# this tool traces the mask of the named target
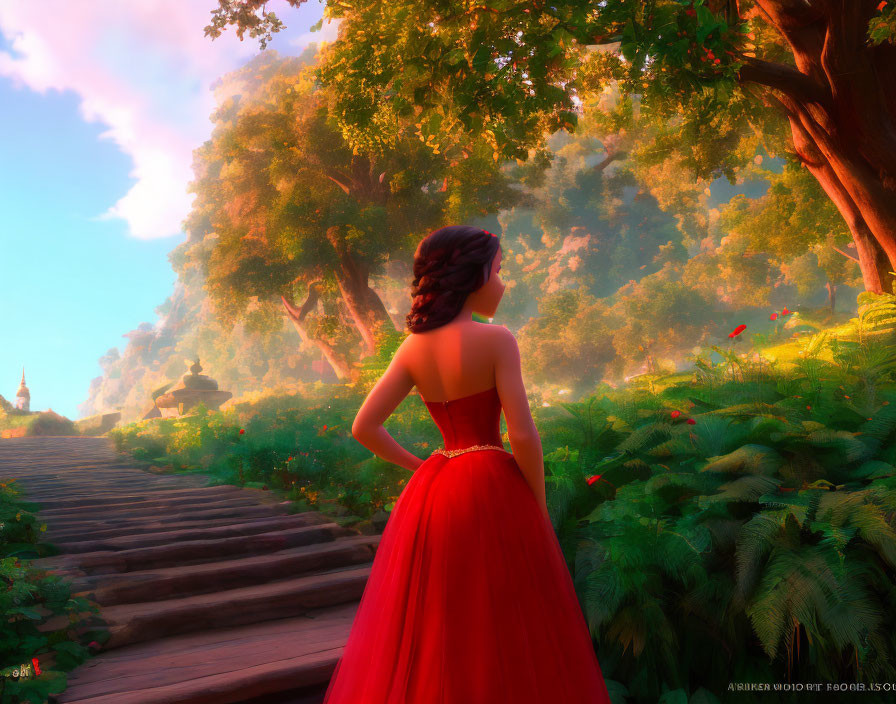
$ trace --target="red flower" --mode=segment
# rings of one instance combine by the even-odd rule
[[[887,0],[884,0],[878,4],[877,9],[878,11],[882,11],[885,7],[887,4]]]
[[[808,405],[806,406],[807,410],[811,410],[811,405]]]
[[[240,436],[241,435],[245,433],[245,430],[244,429],[240,429],[239,432]]]
[[[292,461],[293,459],[293,458],[291,455],[288,459],[288,461]]]
[[[587,479],[588,484],[591,485],[599,480],[604,482],[608,484],[615,489],[616,488],[613,484],[606,480],[602,479],[602,475],[598,474],[592,476]]]
[[[678,417],[681,413],[679,410],[674,410],[671,412],[671,416],[673,419]]]
[[[782,315],[787,315],[792,313],[792,311],[789,311],[785,306],[784,308],[781,312]]]
[[[770,316],[770,320],[774,321],[777,317],[777,313],[772,313]]]
[[[736,327],[730,334],[729,332],[729,337],[732,338],[738,335],[746,329],[746,325],[742,324]]]
[[[692,425],[696,424],[696,421],[692,418],[688,418],[686,422],[688,424]]]
[[[322,429],[325,431],[326,431],[328,426],[325,424],[324,424]]]

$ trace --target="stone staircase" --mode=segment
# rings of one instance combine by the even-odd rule
[[[366,535],[332,522],[320,512],[288,514],[288,505],[266,491],[228,486],[206,486],[206,476],[155,474],[135,466],[115,452],[108,437],[49,437],[0,440],[0,477],[15,477],[26,492],[24,499],[40,503],[39,517],[48,526],[45,539],[59,547],[61,554],[34,562],[72,581],[76,592],[98,603],[100,620],[88,622],[108,628],[110,635],[101,652],[69,674],[69,686],[51,701],[61,704],[319,704],[347,637],[381,536]],[[51,620],[44,628],[59,628],[65,623]]]

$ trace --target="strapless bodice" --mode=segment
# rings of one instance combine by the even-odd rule
[[[480,445],[495,445],[503,447],[500,431],[500,417],[502,408],[496,386],[484,391],[448,401],[434,402],[424,402],[442,435],[445,450],[455,450]]]

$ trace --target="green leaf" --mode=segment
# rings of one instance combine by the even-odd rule
[[[702,44],[705,41],[706,37],[719,27],[719,23],[714,21],[710,12],[703,7],[704,12],[708,14],[710,18],[705,24],[701,21],[701,24],[698,26],[696,35],[698,43]],[[698,17],[700,16],[700,12],[698,10]]]
[[[716,27],[717,23],[713,14],[709,9],[702,5],[696,6],[697,19],[700,25],[711,25],[710,31]]]
[[[44,618],[39,611],[29,607],[16,607],[7,610],[6,614],[19,614],[29,619],[36,621],[40,621]]]
[[[771,448],[756,444],[747,444],[730,453],[713,459],[703,467],[703,472],[712,472],[738,474],[753,474],[772,475],[778,470],[783,461],[780,455]]]
[[[720,704],[720,700],[710,691],[700,686],[693,694],[689,700],[689,704]]]
[[[658,704],[687,704],[688,700],[687,695],[684,689],[678,689],[665,692],[657,701]]]
[[[456,65],[466,60],[465,53],[462,48],[455,48],[450,51],[445,55],[444,59],[448,64],[452,65]]]
[[[630,18],[623,31],[620,47],[622,53],[626,60],[631,61],[637,56],[637,38],[634,24]]]

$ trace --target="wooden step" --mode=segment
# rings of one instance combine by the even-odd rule
[[[102,539],[95,539],[58,543],[56,544],[68,554],[95,552],[107,550],[116,551],[199,540],[205,540],[261,534],[303,526],[318,525],[331,522],[316,511],[305,513],[273,517],[263,522],[250,523],[238,522],[230,525],[217,527],[207,527],[198,524],[191,527],[178,530],[167,530],[149,534]]]
[[[182,566],[138,571],[112,575],[88,576],[73,579],[73,589],[77,595],[85,596],[103,606],[150,601],[158,601],[236,588],[309,574],[314,572],[371,562],[382,535],[358,535],[343,537],[328,543],[303,546],[273,553],[197,565]]]
[[[288,514],[291,502],[276,503],[244,506],[179,511],[156,515],[148,515],[129,518],[123,517],[112,519],[104,518],[102,513],[98,513],[94,518],[86,517],[62,520],[55,518],[48,525],[48,533],[52,530],[88,530],[92,527],[100,528],[138,526],[146,522],[179,522],[192,521],[202,524],[206,519],[266,517]]]
[[[129,518],[158,515],[176,511],[182,512],[200,508],[207,509],[250,506],[257,503],[257,499],[249,495],[232,495],[225,498],[218,496],[210,496],[206,499],[196,498],[169,501],[149,501],[142,505],[107,507],[100,509],[86,509],[72,508],[40,510],[41,517],[46,521],[53,521],[58,518],[62,520],[95,517],[101,509],[104,519]]]
[[[70,580],[73,594],[98,602],[101,610],[72,625],[66,616],[55,615],[38,627],[44,632],[67,627],[104,643],[103,650],[69,674],[67,689],[48,701],[55,703],[130,704],[147,703],[321,704],[329,678],[342,651],[382,535],[363,535],[318,512],[292,513],[293,504],[269,491],[220,485],[205,474],[157,474],[138,468],[113,451],[109,438],[24,438],[0,442],[0,476],[13,476],[47,528],[43,539],[54,544],[61,554],[32,561],[33,565]],[[108,629],[108,641],[96,632]]]
[[[134,522],[107,528],[101,528],[82,526],[78,528],[62,530],[46,530],[45,538],[65,551],[67,543],[78,542],[87,537],[96,540],[174,531],[185,529],[214,528],[241,524],[248,525],[278,525],[279,521],[294,516],[312,514],[318,517],[318,522],[331,522],[328,518],[317,512],[303,512],[294,514],[280,513],[255,517],[246,517],[236,516],[198,521],[166,522],[160,519],[148,522]]]
[[[68,689],[53,699],[60,704],[230,704],[255,701],[287,702],[277,697],[278,693],[304,687],[325,686],[341,654],[358,606],[357,601],[332,607],[308,610],[304,615],[255,624],[164,638],[101,653],[70,674]]]
[[[299,616],[311,609],[361,600],[373,561],[358,566],[350,566],[298,577],[245,587],[160,601],[113,605],[103,608],[99,617],[87,618],[83,630],[99,627],[108,628],[111,637],[102,646],[107,650],[172,635]],[[40,630],[61,626],[53,617],[40,626]]]
[[[175,500],[185,503],[218,495],[225,497],[243,492],[243,488],[227,485],[217,486],[159,489],[149,494],[134,492],[130,486],[127,491],[85,492],[76,492],[69,491],[52,494],[41,494],[41,499],[31,498],[40,503],[42,511],[71,508],[100,510],[107,508],[113,508],[118,505],[130,506],[139,505],[144,506],[154,502],[170,503]]]
[[[251,535],[211,539],[203,539],[184,541],[172,544],[156,545],[115,551],[109,550],[61,555],[60,565],[74,566],[85,574],[100,574],[130,572],[135,570],[180,565],[193,565],[216,561],[223,558],[275,552],[288,548],[315,543],[328,542],[345,535],[356,535],[357,532],[334,523],[321,523]]]

